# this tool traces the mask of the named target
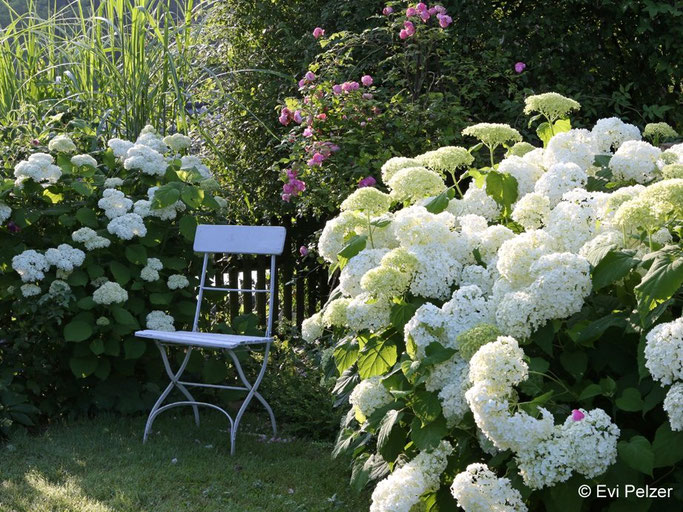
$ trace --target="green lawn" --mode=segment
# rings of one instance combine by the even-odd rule
[[[141,441],[145,417],[127,418],[106,417],[64,425],[54,425],[38,436],[17,433],[7,444],[0,444],[0,512],[200,512],[247,512],[256,511],[281,512],[347,511],[360,512],[368,509],[368,495],[356,496],[348,488],[348,461],[330,459],[330,444],[296,440],[289,442],[264,442],[254,431],[265,432],[266,422],[262,429],[243,424],[238,437],[236,456],[230,457],[227,441],[227,421],[216,413],[204,412],[202,425],[197,429],[190,416],[169,414],[160,416],[154,425],[154,433],[145,446]]]

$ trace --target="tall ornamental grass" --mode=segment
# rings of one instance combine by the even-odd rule
[[[11,13],[11,22],[0,31],[0,124],[20,121],[33,122],[67,111],[85,119],[98,120],[101,131],[132,138],[150,122],[161,128],[171,126],[184,130],[188,123],[187,104],[191,99],[188,93],[194,86],[183,77],[190,76],[193,25],[198,19],[199,9],[194,0],[129,0],[75,1],[41,20],[32,0],[26,15],[18,15],[5,0],[0,1]]]

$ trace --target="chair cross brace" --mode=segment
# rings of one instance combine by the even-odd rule
[[[232,360],[240,379],[245,386],[237,386],[210,384],[181,381],[180,379],[189,362],[193,347],[188,347],[184,358],[177,372],[172,370],[164,344],[156,341],[166,372],[170,378],[170,382],[157,400],[149,414],[146,424],[143,437],[143,443],[147,441],[150,432],[154,421],[158,415],[165,411],[178,406],[188,405],[192,406],[196,425],[200,424],[198,406],[207,407],[220,411],[227,417],[230,423],[230,443],[231,455],[234,454],[236,437],[239,424],[251,400],[255,397],[265,408],[269,416],[273,431],[273,437],[277,434],[276,421],[272,409],[268,403],[257,390],[265,374],[271,342],[266,342],[262,365],[254,384],[250,383],[244,373],[238,358],[232,349],[226,349]],[[202,387],[231,390],[242,390],[248,392],[234,419],[225,409],[214,404],[196,401],[188,390],[186,386]],[[162,405],[175,387],[188,399],[184,401],[177,401]]]

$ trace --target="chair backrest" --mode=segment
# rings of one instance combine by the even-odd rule
[[[199,225],[196,230],[194,248],[194,252],[212,253],[248,254],[269,255],[280,255],[283,251],[286,234],[286,228],[279,226],[249,226],[227,225]]]
[[[271,336],[275,302],[276,265],[275,267],[276,256],[283,253],[286,234],[286,228],[279,226],[248,226],[226,225],[199,225],[196,230],[194,246],[194,252],[204,253],[203,263],[193,327],[193,331],[197,330],[204,290],[213,291],[253,293],[269,293],[269,308],[266,333],[267,337]],[[238,254],[271,255],[270,281],[268,289],[253,289],[225,288],[214,286],[205,286],[209,253]]]

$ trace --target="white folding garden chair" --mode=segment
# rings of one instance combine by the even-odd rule
[[[153,406],[145,426],[143,442],[147,440],[155,418],[163,412],[172,408],[185,405],[192,405],[196,424],[199,425],[198,406],[210,407],[223,413],[230,422],[230,434],[231,454],[234,454],[236,435],[240,421],[251,400],[255,397],[264,406],[270,417],[274,436],[277,431],[273,411],[261,394],[257,391],[265,373],[272,340],[272,325],[275,306],[276,256],[282,254],[286,233],[285,227],[271,226],[198,225],[196,233],[194,247],[195,252],[204,253],[203,264],[192,331],[176,331],[172,332],[151,330],[136,331],[135,336],[153,339],[160,351],[164,366],[171,381]],[[270,294],[267,324],[265,337],[199,332],[198,325],[204,291],[255,293]],[[269,255],[271,260],[269,289],[222,288],[215,286],[205,286],[209,255],[217,253],[247,255]],[[218,385],[183,381],[181,377],[186,368],[194,348],[225,350],[230,355],[243,386]],[[224,409],[214,404],[196,401],[186,388],[191,386],[221,389],[247,391],[247,395],[234,418]],[[233,349],[253,345],[265,345],[260,372],[252,385],[247,379]],[[185,357],[176,373],[171,369],[166,346],[187,346]],[[189,400],[174,402],[162,405],[175,387]]]

